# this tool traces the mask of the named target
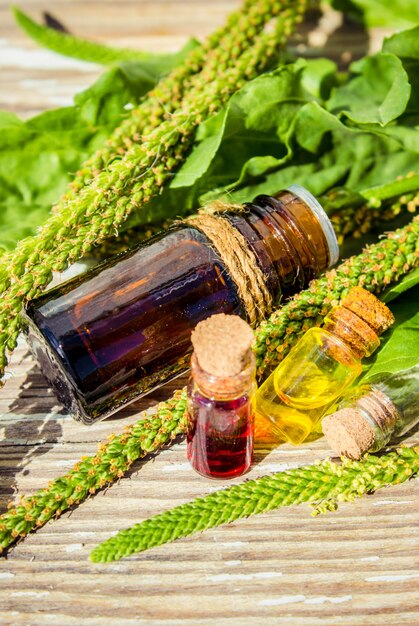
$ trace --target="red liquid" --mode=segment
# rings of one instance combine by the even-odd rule
[[[235,400],[215,401],[208,398],[195,391],[189,401],[188,410],[187,454],[192,466],[199,474],[211,478],[226,479],[238,476],[249,470],[253,457],[253,446],[254,418],[249,395],[246,394]]]

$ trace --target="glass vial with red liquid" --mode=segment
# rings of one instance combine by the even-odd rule
[[[192,467],[201,475],[209,478],[222,479],[234,478],[246,472],[252,463],[253,455],[254,416],[252,399],[256,390],[255,375],[255,360],[251,347],[253,340],[253,333],[249,325],[237,316],[220,314],[215,315],[200,323],[192,333],[193,352],[191,362],[191,379],[188,390],[187,419],[187,454]]]
[[[51,290],[29,303],[25,312],[28,341],[43,371],[65,408],[76,419],[88,424],[104,418],[187,370],[190,362],[192,329],[201,321],[216,313],[236,314],[246,319],[247,315],[238,287],[220,253],[196,222],[178,225],[140,245],[110,259],[87,272]],[[216,217],[240,236],[261,274],[273,306],[308,285],[311,280],[337,261],[338,249],[336,237],[329,219],[315,198],[302,187],[294,186],[274,196],[260,196],[237,212],[226,211]]]

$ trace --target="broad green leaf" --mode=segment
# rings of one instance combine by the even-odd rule
[[[337,71],[337,67],[335,62],[326,58],[315,59],[307,60],[302,75],[302,86],[306,91],[309,94],[320,100],[326,100],[330,95],[330,89],[338,84]]]
[[[394,285],[393,287],[386,291],[382,299],[384,302],[388,303],[397,298],[403,293],[408,290],[414,288],[419,282],[419,267],[402,278],[401,281]],[[418,311],[419,309],[419,300],[417,303]],[[419,360],[419,352],[418,354],[418,362]]]
[[[219,115],[215,116],[202,124],[198,132],[195,145],[187,158],[177,173],[170,187],[174,189],[181,187],[190,187],[206,173],[220,145],[225,128],[227,115],[227,109],[224,109]]]
[[[258,96],[249,99],[250,107],[234,107],[233,102],[238,102],[242,92],[233,97],[226,116],[214,132],[218,132],[220,141],[206,139],[210,150],[206,152],[204,143],[195,147],[190,160],[173,180],[172,185],[181,194],[176,196],[177,207],[184,191],[185,204],[197,206],[220,196],[238,202],[248,200],[259,193],[274,193],[284,186],[297,182],[306,186],[314,193],[323,193],[332,187],[346,185],[352,192],[387,182],[419,168],[418,134],[413,118],[399,118],[386,126],[373,122],[356,125],[345,116],[337,115],[324,107],[330,105],[320,100],[322,82],[332,69],[328,59],[305,62],[294,76],[294,92],[301,97],[294,99],[281,98],[276,83],[281,75],[277,71],[269,75],[269,89],[254,89],[257,84],[262,86],[261,78],[247,85],[248,94]],[[398,59],[391,57],[390,63],[401,80],[402,85],[406,88],[406,73]],[[364,105],[369,112],[377,108],[377,93],[369,90],[369,96],[364,99]],[[408,89],[397,105],[403,111],[408,99]],[[385,88],[381,96],[385,101],[388,95],[388,79],[384,77]],[[341,80],[335,72],[332,82],[338,85]],[[360,74],[353,74],[346,85],[359,78]],[[269,131],[269,137],[261,137],[261,131]],[[211,165],[205,171],[204,159]],[[361,77],[365,84],[369,74]],[[381,60],[387,62],[385,54]],[[192,184],[193,188],[183,186]]]
[[[268,74],[262,75],[246,85],[232,97],[224,112],[218,115],[215,123],[211,119],[204,123],[204,130],[199,131],[196,142],[189,156],[179,170],[171,184],[174,189],[197,184],[197,191],[206,190],[214,186],[227,185],[238,177],[243,178],[242,169],[244,164],[249,162],[249,166],[254,172],[260,162],[254,159],[270,159],[263,163],[260,173],[266,171],[266,167],[272,167],[280,164],[289,153],[289,149],[286,144],[286,138],[290,130],[295,113],[305,101],[300,79],[305,63],[299,62],[291,65],[281,67]],[[205,183],[200,182],[204,175],[206,179]]]
[[[409,368],[418,364],[419,344],[419,288],[415,287],[397,298],[390,306],[396,320],[394,326],[383,336],[381,346],[377,352],[365,362],[362,382],[366,382],[377,374],[386,373],[395,373]]]
[[[384,41],[383,48],[385,52],[391,53],[401,58],[404,68],[408,75],[411,86],[411,95],[407,110],[408,113],[418,116],[419,112],[419,27],[398,33],[389,38]],[[415,124],[415,119],[410,119],[406,121],[410,126]],[[418,122],[416,118],[416,126],[418,126]]]
[[[374,123],[384,126],[402,114],[405,110],[410,97],[411,89],[407,74],[400,59],[392,54],[379,53],[373,56],[365,58],[352,64],[350,69],[355,76],[346,84],[333,90],[331,98],[328,103],[328,110],[335,114],[344,115],[357,124]]]
[[[419,60],[419,26],[414,27],[414,28],[397,33],[388,38],[385,39],[383,45],[383,51],[389,53],[393,54],[399,57],[405,57]],[[418,15],[418,21],[419,19],[419,13]]]
[[[20,128],[23,124],[22,120],[19,119],[17,115],[11,112],[7,111],[0,111],[0,127],[2,128],[15,127]]]
[[[343,123],[334,115],[330,113],[323,108],[316,102],[310,102],[301,108],[296,117],[294,128],[295,132],[295,139],[302,148],[312,153],[317,154],[320,148],[324,135],[330,131],[338,130],[347,135],[348,141],[351,130],[345,127]]]
[[[407,28],[419,23],[419,6],[416,0],[328,0],[333,7],[337,9],[351,14],[364,24],[368,26],[386,26],[393,29],[402,28]]]

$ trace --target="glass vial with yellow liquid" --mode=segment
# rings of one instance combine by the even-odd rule
[[[390,310],[373,295],[359,287],[355,287],[325,319],[325,325],[321,328],[316,327],[308,330],[287,356],[259,389],[255,398],[256,420],[262,419],[279,439],[296,444],[302,443],[312,431],[319,420],[362,372],[361,359],[371,355],[379,346],[379,337],[395,320]]]

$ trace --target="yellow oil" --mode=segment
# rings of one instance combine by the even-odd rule
[[[323,329],[314,328],[308,331],[300,341],[259,389],[255,397],[255,410],[256,424],[264,424],[270,427],[278,439],[296,444],[300,444],[309,436],[328,409],[362,371],[361,364],[341,341]]]

